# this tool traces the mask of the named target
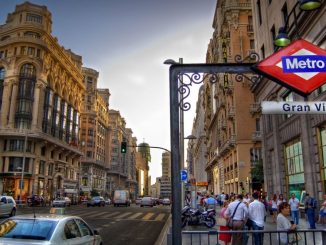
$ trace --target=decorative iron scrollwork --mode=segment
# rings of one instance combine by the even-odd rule
[[[218,74],[214,73],[210,74],[204,73],[194,73],[190,74],[188,73],[184,73],[178,75],[179,86],[178,89],[180,96],[180,101],[179,106],[181,110],[186,111],[190,110],[191,106],[190,102],[185,102],[188,97],[189,97],[190,93],[190,87],[194,84],[200,84],[207,80],[212,84],[217,82],[218,80]]]

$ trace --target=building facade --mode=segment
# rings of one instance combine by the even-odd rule
[[[160,179],[160,198],[170,198],[170,200],[172,196],[171,187],[171,156],[170,152],[163,152],[162,155],[162,176]]]
[[[2,192],[24,200],[31,194],[43,195],[49,199],[59,195],[67,195],[77,200],[79,185],[80,161],[82,153],[79,149],[79,120],[85,88],[83,83],[82,64],[82,58],[69,50],[64,49],[52,34],[52,23],[51,14],[46,7],[33,4],[27,2],[16,6],[15,11],[9,14],[5,24],[0,26],[0,90],[1,106],[0,135],[0,163]]]
[[[326,183],[325,176],[326,163],[325,152],[325,132],[326,118],[324,114],[312,115],[300,115],[286,114],[284,115],[261,115],[261,128],[263,132],[263,156],[265,188],[269,195],[283,193],[288,198],[291,193],[295,193],[298,198],[302,198],[306,192],[320,200],[325,192]],[[318,10],[304,12],[300,10],[298,1],[289,1],[281,0],[279,1],[252,1],[254,17],[253,19],[255,32],[255,49],[263,59],[274,53],[277,48],[273,42],[277,34],[277,30],[288,22],[287,29],[289,36],[293,39],[298,36],[324,49],[326,48],[326,43],[325,39],[326,33],[325,25],[326,21],[326,5],[324,1]],[[263,101],[304,101],[303,97],[267,79],[263,79],[252,87],[256,104],[260,104]],[[308,96],[309,101],[317,100],[322,101],[326,99],[325,84]]]
[[[207,164],[206,169],[208,177],[209,187],[209,191],[216,193],[227,192],[242,193],[251,191],[251,170],[253,162],[252,156],[253,152],[260,150],[259,118],[250,112],[250,107],[254,102],[254,98],[250,90],[250,83],[245,80],[238,82],[235,75],[226,74],[218,74],[218,78],[215,84],[210,83],[208,77],[204,84],[205,129],[207,140]],[[254,39],[252,22],[251,5],[250,1],[238,0],[230,1],[218,1],[217,4],[213,23],[214,33],[208,47],[206,59],[206,63],[225,63],[229,62],[233,63],[236,55],[241,55],[242,58],[247,57],[254,48]]]
[[[96,195],[107,196],[108,194],[106,188],[106,169],[109,159],[109,155],[106,147],[109,146],[108,128],[109,124],[109,100],[110,94],[108,89],[97,89],[98,75],[100,74],[94,69],[83,67],[84,83],[86,88],[86,92],[83,101],[83,109],[81,115],[81,134],[80,138],[84,155],[82,159],[81,176],[81,188],[80,188],[84,195]]]

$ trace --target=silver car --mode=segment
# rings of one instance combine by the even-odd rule
[[[54,207],[64,207],[69,206],[71,205],[71,201],[69,197],[61,197],[59,198],[55,198],[57,199],[53,200],[52,205]]]
[[[154,205],[152,197],[143,197],[140,203],[140,206],[142,206],[140,207],[147,206],[153,207]]]
[[[4,215],[15,216],[16,212],[16,203],[12,196],[0,196],[0,216]]]
[[[98,245],[103,245],[102,239],[96,230],[92,230],[84,220],[79,217],[75,216],[58,215],[36,214],[36,218],[34,218],[34,214],[29,214],[27,215],[23,215],[12,217],[4,221],[0,225],[0,244],[15,244],[26,245],[30,244],[37,245],[48,245],[55,244],[66,245],[70,244],[79,245],[93,244]]]

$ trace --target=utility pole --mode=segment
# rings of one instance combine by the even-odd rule
[[[178,112],[180,113],[179,118],[180,116],[180,135],[179,133],[180,140],[179,138],[180,146],[180,169],[182,170],[185,168],[184,163],[184,112],[185,111],[181,110]],[[185,188],[184,183],[185,182],[181,181],[181,208],[185,207],[184,206],[185,194]],[[181,108],[183,108],[183,93],[180,93],[180,100],[179,98]],[[181,84],[182,86],[183,79],[181,76],[179,80],[180,82],[178,85],[180,89]],[[179,58],[179,64],[183,64],[183,58]]]

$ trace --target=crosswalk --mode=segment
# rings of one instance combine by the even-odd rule
[[[106,211],[102,211],[98,210],[97,211],[79,210],[72,210],[65,213],[68,215],[74,215],[79,216],[83,218],[90,219],[102,219],[123,220],[131,220],[152,221],[163,221],[168,215],[167,213],[141,212],[133,213],[135,212],[128,212],[114,211],[110,213]]]

